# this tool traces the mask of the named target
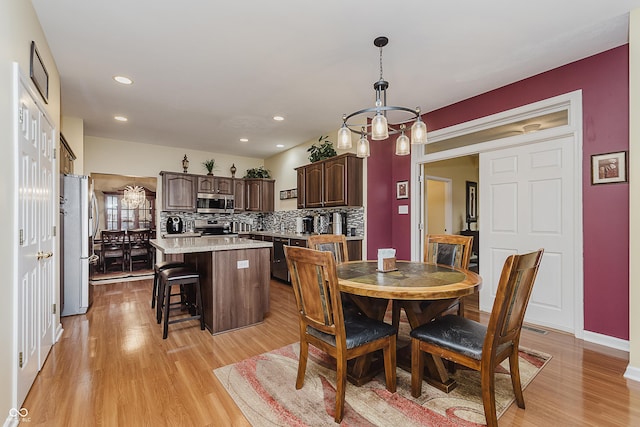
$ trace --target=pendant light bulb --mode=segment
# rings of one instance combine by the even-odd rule
[[[427,144],[427,128],[425,123],[421,120],[420,115],[420,108],[416,108],[416,112],[418,116],[411,129],[411,144]]]
[[[351,149],[352,147],[351,130],[346,126],[346,122],[343,121],[343,125],[341,127],[338,132],[337,149]],[[346,121],[346,117],[342,119]]]

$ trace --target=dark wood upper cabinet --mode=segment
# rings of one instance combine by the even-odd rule
[[[184,173],[178,173],[161,171],[160,174],[162,177],[162,189],[163,211],[175,211],[196,212],[197,201],[196,197],[197,193],[198,176]]]
[[[74,161],[76,157],[66,140],[62,134],[60,134],[60,173],[65,174],[73,174],[74,170]]]
[[[311,208],[345,206],[362,206],[363,196],[363,160],[350,152],[342,155],[337,156],[297,168],[298,194],[298,208]]]
[[[270,212],[274,211],[275,180],[267,179],[245,179],[246,195],[245,204],[245,208],[247,211]]]
[[[198,176],[198,186],[197,193],[210,193],[231,195],[234,194],[233,179],[224,177],[204,176]]]
[[[234,211],[243,211],[246,209],[245,202],[245,183],[243,179],[233,179],[234,195]]]

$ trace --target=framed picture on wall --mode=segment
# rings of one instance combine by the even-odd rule
[[[408,181],[400,181],[398,182],[397,183],[397,191],[396,198],[399,199],[405,199],[409,198],[408,187]]]
[[[46,69],[34,41],[31,42],[30,63],[30,76],[32,80],[43,99],[45,103],[48,103],[49,77]]]
[[[600,184],[626,182],[627,180],[627,172],[626,151],[618,152],[594,155],[591,156],[591,169],[592,183],[593,185]]]
[[[477,222],[477,211],[478,207],[477,194],[477,183],[470,181],[466,181],[466,215],[467,223],[473,222]]]

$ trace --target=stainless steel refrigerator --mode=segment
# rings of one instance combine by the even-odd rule
[[[65,174],[63,180],[63,184],[61,188],[62,242],[63,262],[62,287],[61,303],[62,307],[61,316],[66,316],[86,313],[92,302],[92,290],[89,284],[90,263],[94,263],[96,258],[93,248],[93,228],[97,215],[91,180],[88,176],[84,176]]]

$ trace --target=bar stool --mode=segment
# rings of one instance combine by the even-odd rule
[[[158,304],[156,315],[158,323],[160,323],[160,319],[162,302],[162,297],[164,294],[162,289],[159,289],[160,283],[159,278],[160,272],[166,269],[171,268],[182,267],[186,267],[186,263],[179,261],[164,261],[154,264],[154,280],[152,293],[151,308],[156,308],[156,301]]]
[[[201,330],[205,329],[203,310],[203,303],[200,284],[200,277],[198,272],[188,267],[178,267],[174,268],[168,268],[160,272],[160,289],[164,291],[163,306],[161,313],[162,318],[162,311],[164,316],[163,333],[163,339],[166,339],[168,335],[168,325],[170,324],[199,319],[200,321]],[[188,301],[187,292],[187,286],[195,287],[195,301],[187,303],[190,313],[193,308],[193,313],[191,316],[178,318],[173,320],[169,320],[169,313],[172,306],[182,306],[184,301]],[[182,301],[171,303],[171,296],[180,296]],[[171,287],[179,284],[180,291],[172,294]]]

